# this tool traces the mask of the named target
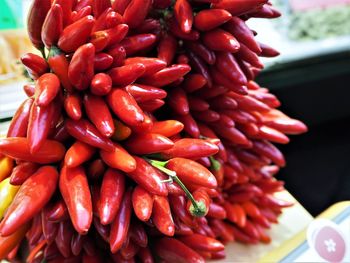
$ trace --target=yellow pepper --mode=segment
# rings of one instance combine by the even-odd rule
[[[2,218],[6,210],[12,202],[14,198],[20,187],[21,186],[15,186],[10,184],[10,178],[7,178],[1,182],[0,185],[0,219]]]
[[[1,159],[0,160],[0,182],[6,178],[9,177],[12,171],[14,165],[14,161],[10,158],[5,156]]]

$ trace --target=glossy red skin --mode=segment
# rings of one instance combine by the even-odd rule
[[[212,188],[217,187],[217,183],[213,174],[203,166],[191,160],[182,158],[173,158],[168,161],[166,165],[167,168],[176,172],[178,177],[185,183],[187,182],[204,186],[205,187]]]
[[[27,132],[28,122],[29,122],[30,112],[33,102],[33,98],[28,98],[20,105],[12,119],[9,128],[8,127],[7,137],[22,137],[26,136]]]
[[[184,124],[184,131],[194,138],[199,138],[200,134],[198,126],[196,122],[190,114],[186,115],[177,115],[175,118],[179,121]]]
[[[145,71],[142,76],[144,76],[143,77],[152,75],[166,67],[166,63],[162,60],[156,58],[140,57],[132,57],[124,60],[124,65],[127,65],[139,63],[144,65],[145,69]]]
[[[176,114],[182,115],[186,115],[189,114],[189,106],[186,94],[184,90],[180,88],[173,88],[169,93],[168,100],[168,104]]]
[[[113,57],[110,55],[106,53],[99,53],[95,55],[94,60],[94,65],[95,71],[103,71],[107,69],[112,65],[113,61]],[[92,83],[94,83],[93,81],[92,79]],[[95,76],[98,75],[97,73]],[[96,95],[98,94],[93,93]],[[91,91],[93,92],[92,89]]]
[[[285,135],[279,131],[264,125],[260,126],[259,127],[259,132],[257,135],[253,136],[252,137],[252,138],[268,140],[269,141],[282,144],[285,144],[289,143],[289,138]]]
[[[155,245],[154,252],[161,258],[167,262],[172,263],[204,263],[205,261],[200,255],[180,241],[174,238],[164,237],[165,238],[158,239]]]
[[[71,14],[74,0],[54,0],[52,4],[52,5],[57,4],[61,6],[62,10],[63,23],[64,27],[70,24],[71,22]]]
[[[112,116],[105,100],[100,97],[90,94],[88,94],[84,96],[84,107],[88,117],[103,136],[110,137],[114,132],[114,125]]]
[[[88,165],[87,174],[88,178],[93,180],[97,180],[102,177],[106,169],[106,165],[101,159],[97,159],[93,161]]]
[[[131,64],[123,66],[112,68],[112,69],[108,71],[108,73],[112,80],[113,85],[116,86],[125,86],[133,83],[137,79],[144,74],[145,70],[145,66],[143,64],[139,63],[134,63],[136,64]]]
[[[203,43],[210,49],[216,51],[230,52],[234,53],[238,51],[240,47],[239,43],[234,37],[234,36],[229,33],[228,32],[221,29],[214,29],[203,34],[202,39]]]
[[[190,96],[192,97],[188,97],[189,106],[191,110],[198,111],[203,111],[208,110],[210,106],[209,103],[204,100],[200,99],[201,98],[194,97]]]
[[[164,61],[169,66],[172,62],[174,58],[176,51],[177,46],[177,42],[175,38],[170,34],[166,34],[168,35],[163,36],[160,41],[157,48],[158,52],[158,58]]]
[[[53,242],[54,242],[58,229],[59,225],[58,224],[51,221],[47,220],[47,215],[48,209],[47,207],[43,209],[41,213],[42,235],[43,234],[45,238],[47,243],[50,244]]]
[[[106,95],[111,91],[112,87],[112,80],[109,75],[108,75],[104,73],[97,73],[92,80],[90,89],[92,94],[99,96],[102,96]]]
[[[41,220],[41,216],[39,212],[38,214],[34,216],[34,217],[31,221],[31,226],[29,230],[26,235],[29,245],[33,246],[34,244],[38,242],[41,237],[43,233],[42,225]]]
[[[140,26],[143,22],[147,15],[151,6],[152,1],[150,0],[131,0],[127,7],[126,8],[123,14],[123,21],[131,27],[129,28],[136,28]]]
[[[24,91],[28,98],[33,96],[35,92],[35,85],[33,84],[25,84],[23,87],[23,91]]]
[[[58,93],[60,89],[60,81],[58,77],[55,74],[51,73],[46,73],[42,75],[41,75],[37,81],[36,85],[35,96],[35,103],[39,106],[43,107],[47,107],[54,99]]]
[[[116,170],[108,169],[103,177],[101,188],[100,199],[100,205],[99,216],[102,224],[105,225],[112,223],[118,211],[121,204],[125,189],[125,176],[121,173]]]
[[[159,71],[156,73],[147,77],[142,78],[140,81],[143,84],[159,87],[167,85],[173,82],[187,74],[191,69],[187,64],[174,64],[172,66]]]
[[[16,232],[11,235],[5,237],[1,236],[0,239],[0,258],[6,258],[11,252],[22,240],[30,227],[30,225],[28,222],[27,224],[23,224]]]
[[[156,36],[153,34],[140,34],[132,36],[131,36],[124,39],[121,43],[121,45],[125,48],[126,52],[126,55],[129,56],[141,51],[144,51],[151,47],[154,44],[156,40]]]
[[[198,31],[192,30],[188,33],[183,32],[180,26],[174,17],[168,20],[168,24],[170,32],[175,36],[178,38],[186,40],[195,41],[199,39],[200,35]]]
[[[125,146],[130,153],[140,155],[149,154],[161,152],[165,150],[167,150],[173,147],[173,142],[167,138],[163,136],[158,134],[148,133],[143,133],[145,134],[140,134],[129,137],[125,143]]]
[[[92,4],[93,12],[94,16],[98,18],[105,10],[111,7],[111,1],[107,0],[96,0],[94,1],[93,2],[93,6]]]
[[[175,227],[172,216],[169,203],[168,198],[163,196],[159,196],[155,195],[154,198],[152,217],[152,220],[154,224],[159,231],[165,235],[169,236],[173,236],[175,232]]]
[[[129,233],[130,238],[137,246],[142,247],[147,247],[148,243],[148,238],[147,233],[144,228],[144,227],[141,222],[135,220],[131,222],[131,227]]]
[[[148,112],[152,112],[162,107],[165,103],[165,101],[160,99],[153,99],[155,100],[151,100],[139,103],[139,105],[142,109],[143,110]]]
[[[93,223],[96,230],[101,237],[107,242],[109,241],[110,226],[108,225],[106,226],[102,225],[98,217],[95,216],[93,220]]]
[[[41,37],[42,26],[44,22],[46,16],[51,6],[51,1],[49,0],[36,0],[34,1],[33,1],[28,13],[27,20],[27,29],[29,37],[34,46],[38,49],[42,49],[44,46]]]
[[[79,47],[75,52],[69,65],[68,72],[68,76],[69,80],[74,87],[79,90],[84,90],[88,88],[94,76],[94,66],[95,48],[90,42]]]
[[[64,99],[64,108],[67,114],[71,119],[76,120],[80,120],[82,116],[82,99],[79,95],[78,93],[67,93],[67,94]]]
[[[205,214],[205,216],[208,212],[210,203],[211,203],[211,200],[208,194],[204,188],[198,187],[192,194],[193,196],[196,201],[204,204],[206,209]],[[189,200],[188,199],[186,206],[187,209],[192,215],[191,211],[193,208],[192,202]],[[194,216],[196,215],[194,214],[193,214]]]
[[[206,79],[207,85],[210,89],[212,87],[213,83],[213,81],[209,71],[209,69],[206,63],[198,56],[192,52],[188,51],[188,55],[190,59],[190,62],[191,66],[194,70],[196,72],[200,74]]]
[[[267,2],[267,0],[255,0],[251,1],[239,0],[222,0],[217,3],[213,3],[213,8],[216,8],[225,9],[230,12],[233,16],[238,16],[246,13],[251,11],[252,10],[257,9]]]
[[[179,218],[183,223],[191,227],[195,227],[197,225],[196,224],[193,219],[193,218],[190,214],[186,208],[186,199],[184,196],[180,196],[170,195],[169,198],[171,209],[175,216]]]
[[[149,220],[151,216],[152,212],[153,204],[153,198],[151,194],[139,185],[134,188],[132,195],[132,203],[135,214],[136,215],[138,219],[145,222]]]
[[[183,130],[184,126],[181,122],[174,120],[165,120],[167,121],[162,121],[154,122],[153,125],[151,132],[154,133],[162,135],[166,137],[170,137],[175,135],[179,133]]]
[[[143,159],[139,157],[133,156],[136,161],[136,169],[133,171],[128,173],[128,176],[138,183],[141,186],[150,193],[165,196],[169,193],[168,192],[165,184],[161,182],[161,179],[155,169],[156,169]]]
[[[65,165],[70,168],[76,167],[82,164],[87,161],[92,157],[95,152],[95,148],[91,146],[80,141],[76,141],[67,151],[65,157]]]
[[[131,199],[132,190],[130,189],[125,192],[122,203],[116,216],[111,226],[110,239],[110,248],[112,253],[116,252],[121,248],[125,241],[127,237],[127,234],[129,229],[132,210],[132,206]]]
[[[110,41],[110,36],[105,30],[103,31],[98,31],[93,33],[90,38],[90,43],[94,45],[96,53],[101,51],[104,50]]]
[[[22,63],[25,67],[30,76],[34,79],[38,79],[41,75],[45,73],[49,70],[48,65],[44,58],[35,54],[31,53],[27,53],[20,57]]]
[[[79,48],[82,45],[86,43],[91,33],[93,27],[95,23],[95,19],[91,16],[86,16],[70,25],[65,28],[60,36],[59,40],[58,41],[58,47],[64,51],[68,53],[72,52]]]
[[[134,98],[130,94],[125,91],[118,88],[113,90],[108,94],[107,99],[109,105],[113,111],[126,125],[131,126],[137,126],[145,121],[145,115],[138,105]]]
[[[111,64],[112,70],[114,67],[118,67],[122,66],[126,57],[126,51],[124,47],[119,43],[118,43],[114,45],[106,52],[113,58],[112,66]]]
[[[210,101],[210,106],[215,109],[233,110],[237,108],[238,104],[237,103],[234,99],[224,95],[220,96],[218,96],[214,98],[214,99]]]
[[[123,15],[125,10],[130,2],[132,1],[130,0],[123,0],[119,1],[114,1],[113,5],[112,6],[113,10],[114,10],[120,14]]]
[[[120,255],[126,260],[134,260],[134,256],[137,254],[139,247],[138,245],[133,242],[134,241],[129,240],[129,242],[124,246],[120,249]]]
[[[54,203],[50,209],[47,213],[46,218],[47,216],[47,220],[54,222],[60,222],[65,220],[69,218],[68,211],[66,205],[62,199],[61,199]]]
[[[60,35],[63,29],[63,12],[61,6],[57,4],[53,4],[46,17],[42,27],[41,38],[46,47],[51,47],[52,45],[56,45]]]
[[[237,52],[236,57],[240,60],[248,62],[250,65],[259,69],[263,69],[264,66],[260,60],[257,54],[252,51],[245,45],[241,43],[240,46],[240,50]]]
[[[124,88],[127,92],[131,94],[138,103],[141,102],[146,102],[152,100],[165,98],[167,95],[166,91],[160,88],[158,88],[151,86],[144,85],[138,84],[134,84],[136,85],[129,85]]]
[[[216,64],[215,63],[216,57],[214,52],[208,49],[208,48],[198,41],[195,42],[191,41],[187,41],[186,43],[186,47],[188,47],[191,51],[202,59],[207,63],[210,65]]]
[[[216,64],[217,67],[222,73],[224,75],[232,81],[239,84],[246,85],[247,81],[246,77],[245,76],[238,65],[236,60],[232,54],[225,52],[219,52],[221,53],[217,53],[217,57]]]
[[[174,7],[174,14],[177,21],[181,29],[184,33],[188,33],[191,31],[193,22],[193,12],[191,6],[187,0],[176,0]]]
[[[89,229],[92,222],[92,206],[91,195],[86,175],[83,168],[81,166],[72,168],[68,168],[65,166],[62,167],[60,175],[59,184],[60,191],[68,209],[68,211],[74,227],[77,232],[81,234],[86,234]]]
[[[20,188],[13,201],[7,210],[4,218],[0,224],[0,232],[2,236],[7,236],[14,233],[24,224],[33,218],[46,204],[50,199],[56,189],[58,177],[58,173],[56,169],[51,166],[43,166],[29,178],[24,183]]]
[[[70,119],[67,119],[65,123],[66,128],[69,134],[79,140],[90,145],[107,151],[111,151],[115,149],[112,142],[107,138],[100,134],[96,128],[89,122],[87,120],[81,119],[78,121],[74,121]]]
[[[13,168],[10,178],[10,184],[15,185],[22,185],[25,181],[28,178],[34,173],[36,172],[39,167],[37,164],[30,162],[22,162]]]
[[[208,10],[203,10],[199,12],[198,13],[195,17],[194,21],[194,25],[198,30],[203,31],[207,31],[212,30],[216,28],[230,20],[232,16],[229,12],[224,9],[206,9]]]
[[[130,27],[126,24],[119,24],[112,28],[106,29],[104,31],[100,31],[96,32],[92,35],[104,32],[107,34],[108,38],[109,41],[108,41],[106,46],[109,47],[114,45],[124,39],[128,32],[129,28]]]
[[[72,23],[73,23],[81,19],[82,18],[92,14],[92,10],[91,6],[87,6],[83,8],[78,11],[73,11],[71,17],[71,19]]]
[[[254,151],[259,154],[265,156],[270,159],[278,165],[282,167],[284,167],[286,163],[283,155],[279,150],[279,149],[274,146],[274,145],[267,141],[254,141],[253,144],[253,151]]]
[[[143,22],[140,26],[134,29],[135,33],[147,33],[152,32],[159,33],[161,30],[161,24],[159,20],[158,19],[148,18],[143,21]]]
[[[207,82],[207,81],[203,75],[199,74],[194,74],[191,73],[187,74],[183,83],[183,88],[187,93],[191,93],[195,91],[199,90],[204,87]]]
[[[217,153],[219,149],[215,144],[213,144],[201,139],[184,138],[179,140],[178,140],[174,143],[174,147],[168,150],[161,153],[162,157],[168,159],[178,157],[186,158],[191,159],[197,159],[203,157],[211,156]]]
[[[223,244],[217,240],[203,235],[198,234],[195,234],[191,235],[185,236],[177,238],[179,239],[179,240],[193,249],[198,250],[212,252],[216,252],[221,251],[225,248]]]
[[[211,202],[209,206],[209,210],[207,216],[219,219],[226,219],[227,215],[226,211],[222,206],[217,204],[213,202]]]
[[[125,172],[131,172],[135,170],[136,168],[136,164],[134,158],[123,148],[118,144],[114,142],[113,150],[111,151],[100,150],[100,155],[103,161],[109,166],[113,168],[118,169]]]
[[[42,164],[49,163],[54,163],[60,161],[64,156],[65,150],[64,146],[60,143],[55,141],[49,140],[45,140],[42,145],[40,149],[34,154],[30,154],[30,146],[29,142],[27,138],[19,137],[14,137],[10,138],[4,138],[0,140],[0,153],[4,154],[14,159],[18,159],[26,161],[38,163]]]
[[[78,256],[81,252],[83,248],[83,243],[85,238],[86,237],[77,233],[75,233],[72,238],[71,243],[71,249],[72,253],[74,256]]]
[[[114,12],[112,8],[108,8],[103,11],[103,12],[97,19],[93,29],[92,31],[94,32],[104,30],[112,27],[118,24],[122,23],[122,16],[118,13]]]
[[[57,235],[55,241],[58,249],[61,254],[66,258],[70,257],[72,255],[71,250],[71,241],[73,237],[74,233],[74,230],[70,221],[66,220],[59,223],[59,227]]]

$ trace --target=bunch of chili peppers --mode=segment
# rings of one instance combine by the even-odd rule
[[[285,115],[277,109],[281,102],[266,89],[259,86],[254,80],[263,67],[258,57],[272,57],[278,55],[277,51],[254,40],[255,32],[245,24],[249,18],[274,18],[280,15],[267,0],[114,0],[33,0],[28,19],[28,34],[34,46],[41,51],[42,57],[28,52],[21,60],[34,82],[23,86],[28,98],[21,104],[12,121],[6,138],[0,140],[0,259],[6,258],[14,262],[24,256],[19,248],[27,245],[29,254],[25,255],[27,262],[110,262],[203,262],[207,259],[225,258],[224,244],[234,240],[246,243],[271,242],[266,230],[276,221],[281,209],[292,204],[275,198],[274,193],[283,190],[283,183],[273,177],[285,163],[283,155],[272,143],[284,144],[290,142],[286,135],[304,133],[307,129],[304,124]]]

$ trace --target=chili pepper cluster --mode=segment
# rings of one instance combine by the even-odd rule
[[[263,67],[258,57],[272,57],[278,55],[277,51],[254,40],[255,32],[245,24],[249,18],[274,18],[280,15],[267,0],[115,0],[33,0],[28,19],[28,34],[34,46],[41,51],[42,56],[29,53],[20,58],[33,82],[23,86],[28,98],[21,104],[12,121],[6,138],[0,140],[0,219],[0,257],[15,261],[22,257],[19,248],[26,245],[30,254],[25,255],[28,262],[116,262],[203,262],[207,259],[225,258],[224,244],[234,240],[246,243],[271,242],[266,230],[277,220],[282,208],[292,205],[274,197],[274,193],[283,190],[283,183],[273,177],[285,163],[283,155],[272,143],[284,144],[290,142],[286,135],[304,133],[308,128],[301,122],[290,118],[277,109],[281,102],[267,90],[253,81]]]

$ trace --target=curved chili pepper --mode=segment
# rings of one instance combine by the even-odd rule
[[[134,158],[136,161],[136,169],[133,171],[128,173],[128,176],[131,178],[146,190],[151,193],[163,196],[166,196],[168,192],[165,184],[163,182],[162,183],[157,170],[151,165],[146,161],[140,157],[134,156]]]
[[[130,136],[132,131],[131,130],[130,128],[121,122],[114,119],[115,131],[111,138],[116,141],[121,141],[126,139]]]
[[[49,71],[48,65],[44,58],[35,54],[31,53],[27,53],[20,57],[22,63],[25,67],[27,71],[31,78],[36,79],[38,79],[41,75]]]
[[[112,8],[109,7],[103,11],[96,20],[95,24],[92,31],[93,32],[104,30],[112,27],[118,24],[122,23],[122,16],[118,13],[114,12]],[[111,17],[113,21],[111,25],[107,22],[111,22]]]
[[[6,236],[0,236],[0,259],[4,259],[18,244],[20,244],[26,233],[30,227],[30,226],[29,222],[20,226],[17,231],[10,235]]]
[[[143,77],[152,75],[166,67],[166,63],[162,60],[156,58],[140,57],[132,57],[124,60],[124,65],[127,65],[139,63],[144,65],[145,69],[145,71],[142,76],[144,76]]]
[[[233,35],[232,35],[226,31],[221,29],[215,29],[211,31],[209,31],[204,33],[202,39],[204,44],[210,49],[216,51],[230,52],[234,53],[238,51],[240,47],[239,42],[235,39]]]
[[[212,30],[216,28],[230,20],[232,16],[229,12],[224,9],[206,9],[208,10],[203,10],[199,12],[198,13],[195,17],[194,22],[194,26],[199,30],[203,31],[207,31]]]
[[[23,183],[6,213],[4,218],[0,224],[0,232],[2,236],[7,236],[13,234],[19,227],[27,222],[42,209],[52,196],[56,188],[58,177],[58,173],[56,169],[51,166],[43,166]],[[33,191],[34,187],[38,191]]]
[[[17,165],[17,166],[13,168],[11,175],[10,180],[11,185],[22,185],[26,179],[30,177],[34,172],[36,172],[39,167],[37,164],[30,162],[24,162]],[[2,166],[0,169],[3,170]]]
[[[241,43],[240,45],[240,49],[236,54],[237,59],[248,62],[250,65],[260,69],[262,69],[264,66],[260,60],[257,54],[250,50],[248,47]]]
[[[161,31],[161,24],[159,20],[151,18],[147,18],[149,19],[145,19],[141,25],[136,28],[135,27],[135,32],[138,33],[147,33],[152,32],[157,34],[158,33]]]
[[[46,17],[47,14],[51,6],[51,1],[49,0],[34,0],[32,3],[31,7],[29,8],[29,12],[27,18],[27,31],[30,39],[33,44],[37,49],[42,50],[44,46],[41,37],[42,26]]]
[[[42,231],[44,237],[47,243],[50,244],[55,240],[56,235],[58,231],[59,226],[58,224],[51,221],[47,220],[47,212],[49,211],[48,208],[44,208],[41,213],[41,217]]]
[[[170,137],[175,135],[179,133],[183,130],[184,126],[181,122],[174,120],[164,120],[166,121],[162,121],[154,122],[152,128],[151,133],[154,133],[162,135],[166,137]]]
[[[189,112],[189,106],[186,94],[184,90],[180,88],[174,88],[176,89],[172,89],[169,93],[169,97],[168,104],[176,114],[183,115],[187,115]]]
[[[278,165],[282,167],[286,166],[285,165],[285,160],[283,155],[279,150],[279,149],[274,146],[274,145],[267,141],[254,141],[253,144],[253,151],[254,151],[259,154],[265,156],[270,159]]]
[[[47,213],[46,218],[47,216],[47,220],[54,222],[60,222],[65,220],[68,219],[68,213],[66,205],[62,199],[60,199],[55,203],[53,204]]]
[[[222,73],[224,75],[232,81],[236,83],[246,85],[247,81],[247,80],[236,61],[232,54],[231,54],[227,52],[221,52],[217,54],[216,66]]]
[[[90,38],[90,43],[92,43],[94,45],[95,49],[96,52],[100,52],[105,49],[110,41],[110,36],[105,30],[103,31],[98,31],[93,33]]]
[[[268,140],[272,142],[283,144],[287,144],[289,142],[289,138],[285,135],[277,130],[274,129],[264,125],[260,126],[259,127],[259,132],[256,136],[252,136],[252,138],[255,138]]]
[[[81,252],[83,248],[83,243],[86,236],[76,233],[75,233],[72,238],[71,241],[71,249],[72,253],[74,256],[78,256]]]
[[[60,5],[56,4],[53,4],[48,12],[42,27],[41,38],[46,47],[49,48],[53,45],[56,45],[61,33],[63,29],[63,11]]]
[[[194,53],[189,51],[187,52],[190,59],[190,63],[193,68],[196,72],[200,74],[206,79],[207,85],[208,87],[212,87],[213,83],[212,83],[213,81],[211,75],[210,75],[208,67],[202,59],[194,54]]]
[[[144,77],[139,81],[142,83],[148,85],[159,87],[167,85],[173,82],[187,74],[191,69],[187,64],[175,64],[170,67],[166,68],[163,69],[152,75],[145,77]]]
[[[83,142],[98,148],[103,149],[107,151],[111,151],[115,149],[112,142],[107,138],[100,134],[98,130],[88,121],[83,119],[77,120],[79,121],[74,121],[70,119],[67,119],[65,125],[67,130],[70,135]]]
[[[152,112],[158,109],[164,105],[166,103],[162,100],[158,99],[153,99],[155,100],[151,100],[139,103],[139,107],[140,106],[142,110],[149,112]]]
[[[166,168],[167,168],[176,172],[178,177],[186,184],[186,182],[201,185],[205,187],[212,188],[216,187],[217,183],[215,178],[213,174],[207,169],[203,166],[194,161],[188,159],[182,158],[174,158],[169,160],[166,164]]]
[[[76,167],[82,164],[91,158],[95,152],[95,148],[91,147],[91,146],[80,141],[76,141],[67,151],[65,157],[65,165],[70,168]]]
[[[86,43],[91,33],[93,27],[95,23],[95,20],[91,15],[84,17],[70,25],[65,28],[60,36],[59,40],[58,41],[58,47],[62,50],[68,53],[70,52],[74,52],[76,50],[82,45]]]
[[[185,44],[193,53],[197,55],[207,63],[210,65],[216,64],[215,63],[216,57],[214,52],[210,50],[201,43],[199,41],[193,42],[195,41],[187,41]]]
[[[220,128],[215,126],[213,126],[213,128],[217,134],[233,143],[243,145],[247,145],[247,146],[251,144],[251,142],[247,139],[245,135],[235,128],[233,127],[230,128],[221,126]]]
[[[111,56],[112,56],[113,60],[111,67],[113,68],[122,66],[126,57],[126,51],[124,47],[119,43],[118,43],[114,45],[106,52]]]
[[[48,63],[51,69],[59,78],[62,85],[67,91],[72,92],[73,90],[72,84],[70,82],[68,76],[68,72],[69,64],[66,57],[65,56],[56,46],[51,46],[48,58]]]
[[[71,248],[71,241],[74,234],[74,230],[70,221],[71,220],[67,220],[59,223],[59,227],[55,240],[55,242],[60,253],[66,258],[70,257],[72,253]]]
[[[137,84],[138,85],[129,85],[124,88],[124,89],[134,97],[137,102],[146,102],[152,100],[165,98],[167,95],[166,91],[162,89],[150,86]]]
[[[68,211],[74,227],[78,233],[82,234],[86,234],[89,229],[92,222],[92,206],[91,195],[88,184],[87,178],[83,168],[79,166],[78,167],[70,168],[63,166],[60,174],[59,185],[60,191],[68,209]]]
[[[194,235],[190,235],[177,238],[185,244],[193,249],[198,250],[212,252],[216,252],[224,250],[224,245],[220,242],[217,240],[203,235],[197,234],[192,234]]]
[[[138,219],[145,222],[149,220],[151,216],[152,212],[153,204],[153,198],[151,194],[139,185],[134,188],[132,195],[132,203],[134,212]]]
[[[266,44],[258,43],[261,50],[261,54],[260,52],[259,56],[264,57],[274,57],[279,55],[280,53],[278,51],[267,45]]]
[[[123,14],[123,21],[131,27],[129,28],[136,28],[140,26],[143,22],[146,17],[151,6],[152,1],[150,0],[131,0],[130,2],[125,9],[124,13]]]
[[[30,115],[30,111],[34,100],[33,98],[28,98],[20,105],[12,119],[9,128],[8,127],[7,137],[22,137],[26,136],[27,132],[28,124]]]
[[[90,43],[81,46],[76,50],[69,65],[68,72],[68,76],[69,80],[74,87],[79,90],[83,90],[89,87],[94,75],[94,69],[93,67],[94,65],[95,47]]]
[[[130,227],[131,227],[129,232],[130,240],[140,247],[147,247],[148,243],[148,237],[146,232],[141,222],[134,220],[136,221],[132,221]]]
[[[112,151],[108,151],[102,150],[100,151],[100,155],[102,159],[107,165],[111,167],[128,173],[134,171],[136,168],[136,163],[134,158],[123,148],[118,144],[114,142],[114,146]]]
[[[253,9],[257,9],[266,3],[267,3],[267,0],[254,0],[250,1],[238,0],[222,0],[217,3],[213,3],[213,8],[220,8],[225,9],[230,12],[233,16],[237,16],[247,13],[245,12],[249,12]]]
[[[101,188],[100,199],[100,207],[99,216],[102,224],[105,225],[110,224],[114,219],[118,211],[121,204],[125,189],[125,176],[121,173],[116,170],[108,169],[103,177]]]
[[[100,159],[97,159],[93,161],[88,165],[87,174],[88,178],[93,180],[97,180],[102,177],[106,169],[106,166],[104,162]]]
[[[199,74],[194,74],[190,73],[188,74],[187,74],[183,83],[183,88],[187,93],[191,93],[200,89],[204,87],[207,82],[207,81],[203,75]]]
[[[157,48],[158,52],[158,58],[164,61],[168,65],[170,65],[172,62],[176,52],[177,42],[175,38],[170,34],[166,34],[168,35],[163,36],[160,41]]]
[[[219,219],[226,219],[227,215],[227,213],[225,209],[220,205],[213,202],[211,202],[209,206],[209,210],[207,216]]]
[[[174,14],[177,21],[181,29],[184,33],[188,33],[191,31],[193,22],[193,12],[191,7],[188,1],[186,0],[176,0],[174,7]]]
[[[80,120],[82,116],[82,100],[78,93],[67,93],[64,99],[64,108],[67,114],[71,119],[76,120]]]
[[[199,39],[200,35],[198,31],[192,29],[189,33],[185,33],[184,30],[183,32],[175,17],[170,17],[172,18],[168,19],[168,23],[169,31],[175,36],[181,39],[193,41],[195,41]]]
[[[53,5],[57,4],[61,6],[62,10],[63,26],[65,27],[71,23],[71,14],[74,0],[55,0],[52,2],[52,6]]]
[[[148,133],[143,133],[145,134],[140,134],[129,137],[127,141],[126,140],[125,145],[129,152],[140,155],[156,153],[164,151],[169,149],[173,147],[173,142],[167,138],[163,136],[158,134]]]
[[[206,123],[210,123],[215,122],[219,120],[220,120],[220,114],[214,111],[209,109],[209,110],[198,112],[194,111],[192,112],[192,116],[200,121],[202,121]]]
[[[106,95],[111,91],[112,87],[112,80],[109,75],[108,75],[104,73],[97,73],[93,78],[91,82],[91,86],[90,87],[91,93],[98,96],[102,96]]]
[[[146,248],[141,247],[138,252],[137,255],[139,259],[140,259],[142,263],[154,263],[154,260],[151,252],[149,248],[146,247]]]
[[[94,60],[94,65],[95,71],[103,71],[109,69],[113,62],[113,57],[110,55],[106,53],[99,53],[95,55]],[[93,79],[91,84],[92,86],[94,82],[94,79]],[[93,90],[92,88],[91,91]],[[96,93],[95,95],[97,95]]]
[[[129,229],[130,222],[132,209],[131,198],[132,191],[133,190],[129,189],[125,192],[121,205],[117,214],[111,226],[110,241],[110,248],[112,253],[116,253],[122,246],[127,238],[127,234]]]
[[[45,107],[49,105],[51,103],[58,93],[60,89],[60,81],[58,77],[55,74],[51,73],[46,73],[42,75],[41,75],[37,81],[36,85],[35,98],[35,102],[38,106]]]
[[[106,47],[113,46],[117,43],[124,39],[128,32],[129,28],[130,27],[126,24],[119,24],[114,27],[102,31],[98,31],[92,34],[91,38],[93,39],[95,35],[103,34],[103,33],[107,35],[107,40],[108,40],[105,46]],[[100,49],[101,50],[104,48]]]
[[[112,5],[113,10],[114,10],[118,13],[122,15],[123,15],[125,10],[131,1],[132,0],[122,0],[120,1],[114,1]]]
[[[200,134],[200,132],[198,126],[196,122],[190,114],[186,115],[177,115],[176,118],[179,121],[184,124],[184,131],[194,138],[199,138]]]
[[[26,235],[29,245],[33,246],[33,245],[39,241],[42,235],[42,231],[41,216],[39,212],[37,215],[36,214],[32,220],[31,228],[29,230]]]
[[[109,76],[111,77],[113,85],[118,86],[123,86],[128,85],[132,83],[137,79],[144,74],[145,70],[145,66],[143,64],[139,63],[134,63],[136,64],[131,64],[119,67],[112,68],[112,69],[108,71]]]
[[[167,262],[172,263],[178,262],[199,263],[204,263],[205,261],[199,254],[183,243],[175,238],[164,237],[157,240],[155,244],[154,250],[157,255],[162,259]]]
[[[107,9],[111,7],[111,1],[109,0],[94,0],[92,4],[93,9],[93,13],[96,18],[97,18]]]
[[[60,143],[55,141],[49,140],[45,140],[42,145],[40,149],[34,154],[30,154],[30,146],[29,142],[27,138],[17,137],[10,138],[4,138],[0,140],[0,152],[12,158],[26,161],[39,163],[43,164],[48,163],[54,163],[60,161],[64,156],[65,150],[64,146]]]
[[[156,36],[153,34],[137,34],[139,35],[135,35],[125,38],[121,43],[121,45],[125,48],[126,52],[126,55],[129,56],[141,51],[147,50],[149,48],[154,44],[156,40]]]
[[[32,97],[34,95],[35,91],[35,85],[33,84],[26,84],[23,86],[23,90],[27,96],[28,97]]]
[[[168,197],[154,195],[154,199],[152,216],[152,220],[154,224],[159,231],[165,235],[169,236],[173,236],[175,232],[175,227],[171,213],[169,202],[167,198]]]

